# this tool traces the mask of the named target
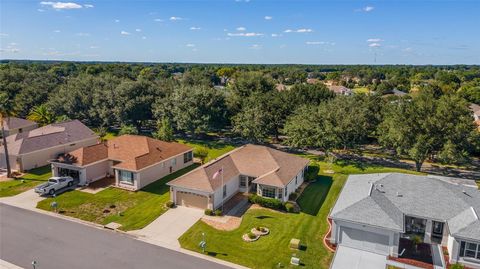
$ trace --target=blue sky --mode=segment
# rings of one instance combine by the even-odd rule
[[[480,1],[312,1],[224,0],[170,1],[90,0],[40,1],[18,0],[2,0],[0,4],[0,59],[31,59],[54,60],[180,62],[253,63],[361,64],[480,64]]]

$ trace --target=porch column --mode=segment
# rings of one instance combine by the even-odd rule
[[[426,223],[424,239],[424,242],[430,244],[431,242],[432,226],[432,220],[428,219],[427,219]]]

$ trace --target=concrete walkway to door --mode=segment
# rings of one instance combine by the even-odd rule
[[[158,245],[164,245],[171,248],[180,248],[178,238],[188,230],[192,226],[204,215],[204,211],[200,209],[178,206],[175,208],[170,209],[155,220],[143,229],[128,232],[137,236],[144,241],[150,241]]]

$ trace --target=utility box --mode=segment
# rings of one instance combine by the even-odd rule
[[[290,248],[295,249],[300,249],[300,240],[298,239],[293,238],[292,240],[291,238],[290,244]]]

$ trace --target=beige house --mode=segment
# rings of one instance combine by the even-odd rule
[[[77,120],[61,122],[48,125],[28,131],[23,131],[11,135],[6,138],[8,149],[10,164],[13,170],[24,171],[43,166],[48,165],[50,160],[55,159],[61,154],[83,147],[96,144],[98,140],[98,136],[89,128]],[[6,167],[6,158],[3,146],[0,150],[0,167]]]
[[[18,133],[26,132],[34,129],[38,127],[37,123],[25,119],[14,117],[10,117],[8,118],[4,118],[3,120],[3,124],[6,137]],[[0,133],[0,137],[2,137],[1,131]]]
[[[201,208],[217,209],[237,193],[255,193],[260,196],[287,201],[289,196],[293,192],[303,183],[309,160],[268,147],[249,144],[234,150],[168,183],[170,187],[172,201],[178,205]]]
[[[122,188],[135,191],[140,189],[153,182],[167,175],[193,164],[193,157],[192,148],[182,144],[162,141],[143,136],[131,135],[123,135],[103,143],[81,148],[70,152],[51,162],[52,164],[52,174],[55,176],[63,176],[68,175],[73,177],[78,180],[80,185],[87,185],[97,180],[107,177],[114,176],[116,186]]]

